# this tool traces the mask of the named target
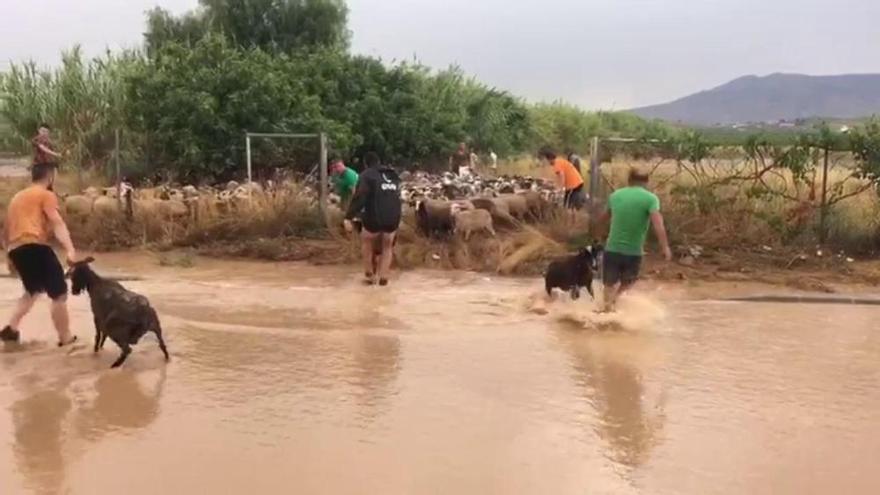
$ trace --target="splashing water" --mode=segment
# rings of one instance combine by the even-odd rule
[[[528,309],[532,313],[551,316],[555,320],[580,326],[586,329],[609,330],[621,330],[637,332],[661,332],[670,326],[662,324],[667,318],[667,312],[665,307],[657,296],[649,292],[632,292],[620,297],[615,313],[602,313],[596,312],[601,308],[602,294],[597,294],[596,300],[583,299],[574,301],[565,296],[560,297],[555,301],[550,302],[541,294],[534,294],[529,298]]]

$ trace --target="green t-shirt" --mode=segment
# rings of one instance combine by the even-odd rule
[[[343,173],[334,178],[334,183],[337,193],[340,197],[343,203],[347,202],[351,197],[357,185],[359,177],[357,173],[353,169],[346,167]]]
[[[626,187],[616,191],[609,197],[608,208],[611,214],[611,225],[610,232],[606,247],[606,251],[625,255],[640,256],[644,255],[644,247],[650,222],[650,214],[660,210],[660,203],[658,197],[643,187]]]

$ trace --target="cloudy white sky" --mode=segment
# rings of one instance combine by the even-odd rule
[[[721,84],[740,75],[791,72],[818,74],[880,72],[879,0],[380,0],[349,0],[353,50],[390,60],[416,58],[429,65],[442,68],[455,63],[483,81],[534,100],[565,100],[593,109],[619,109],[661,102]],[[157,4],[178,13],[194,7],[198,0],[0,0],[0,69],[9,62],[32,58],[43,64],[57,63],[59,51],[78,43],[92,55],[106,48],[138,46],[144,26],[144,12]]]

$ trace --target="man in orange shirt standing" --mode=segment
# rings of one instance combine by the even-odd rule
[[[19,300],[7,326],[0,330],[0,339],[4,342],[20,342],[19,324],[32,308],[39,294],[46,293],[51,300],[51,315],[59,340],[59,346],[65,346],[76,341],[76,337],[71,335],[69,324],[69,316],[66,303],[67,289],[63,268],[49,244],[50,236],[54,236],[66,252],[68,263],[75,261],[76,253],[67,227],[60,214],[58,200],[52,191],[57,169],[56,165],[44,162],[32,164],[32,185],[16,194],[9,203],[6,220],[0,241],[6,250],[11,272],[17,273],[22,281],[25,293]]]
[[[539,153],[539,157],[552,167],[556,176],[557,186],[564,191],[564,197],[563,204],[565,208],[571,212],[571,220],[573,224],[576,219],[576,213],[584,206],[584,196],[583,191],[584,181],[581,175],[573,164],[564,158],[557,157],[556,152],[549,148],[544,148]]]

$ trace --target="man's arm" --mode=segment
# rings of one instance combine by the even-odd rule
[[[362,211],[366,203],[370,187],[368,179],[362,175],[359,180],[353,197],[346,213],[345,219],[350,221]]]
[[[651,221],[656,237],[660,243],[664,258],[668,261],[672,261],[672,253],[668,241],[668,237],[663,217],[659,210],[651,212],[650,217]]]
[[[51,199],[44,201],[44,212],[48,219],[52,227],[54,235],[65,251],[69,263],[75,262],[76,253],[68,228],[60,214],[57,200],[53,193]]]

